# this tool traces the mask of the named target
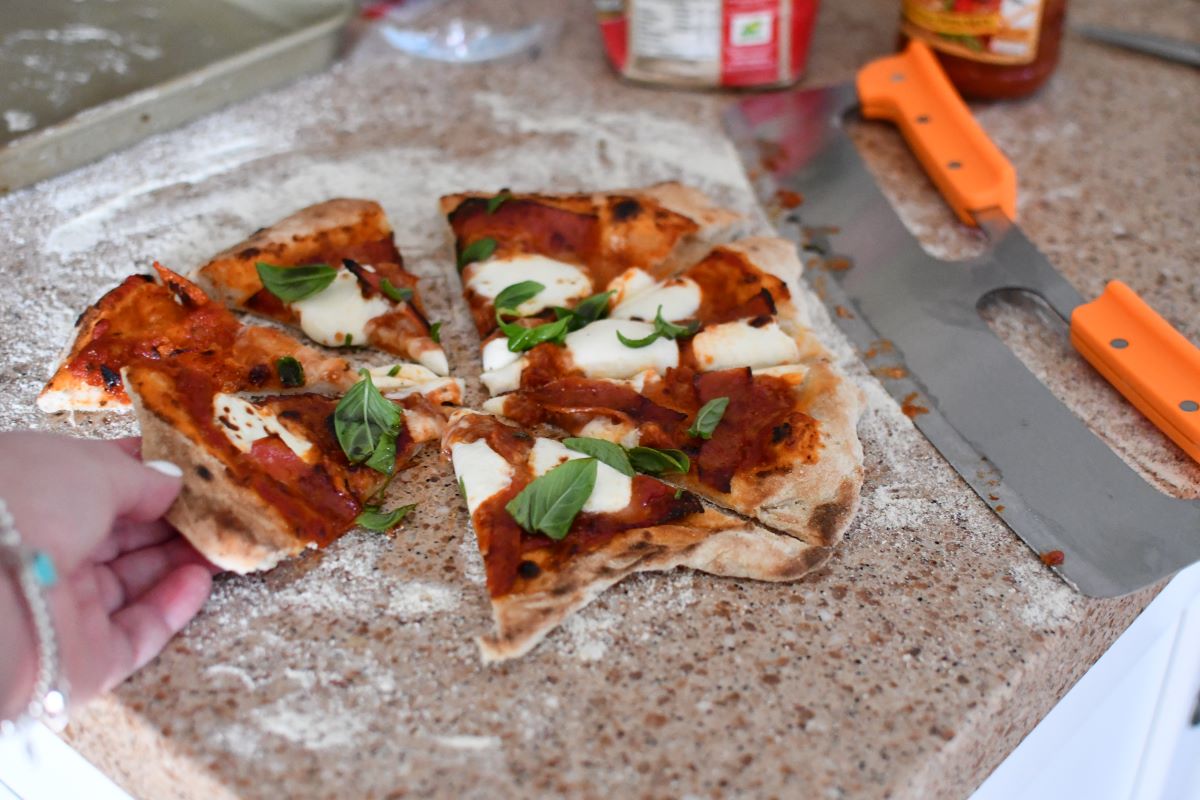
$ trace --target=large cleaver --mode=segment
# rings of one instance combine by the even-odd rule
[[[902,53],[867,64],[854,82],[822,89],[769,94],[745,99],[727,113],[726,123],[762,198],[802,196],[799,213],[805,228],[786,224],[782,232],[807,250],[839,258],[823,296],[832,317],[862,353],[885,342],[900,363],[882,382],[892,396],[922,409],[913,421],[958,473],[1029,546],[1080,592],[1094,596],[1119,596],[1154,583],[1200,559],[1200,500],[1175,499],[1148,484],[1062,404],[991,330],[979,311],[991,298],[1023,289],[1070,324],[1070,338],[1078,352],[1190,456],[1200,461],[1200,351],[1123,284],[1112,281],[1098,299],[1087,303],[1015,226],[1016,178],[1013,168],[974,120],[926,46],[914,42]],[[854,115],[893,120],[959,219],[984,230],[989,244],[984,255],[962,262],[943,261],[926,253],[900,220],[861,159],[843,124]]]

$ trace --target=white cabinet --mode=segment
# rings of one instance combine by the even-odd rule
[[[1060,800],[1067,797],[1094,800],[1200,800],[1200,727],[1192,723],[1200,713],[1200,564],[1181,572],[977,791],[971,800]]]

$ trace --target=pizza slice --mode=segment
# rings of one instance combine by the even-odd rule
[[[452,461],[483,556],[496,630],[479,641],[486,662],[518,657],[533,648],[546,634],[609,587],[631,573],[684,566],[718,575],[773,581],[793,581],[825,562],[831,550],[768,531],[753,523],[704,505],[697,496],[635,471],[621,449],[604,442],[540,438],[486,414],[460,410],[451,420],[442,443],[443,453]]]
[[[600,439],[626,448],[632,461],[709,500],[816,546],[836,545],[856,511],[863,478],[862,451],[856,430],[863,403],[859,390],[825,361],[758,369],[740,368],[706,372],[674,367],[661,374],[647,372],[630,381],[567,377],[489,400],[483,408],[527,426],[550,425],[573,436]]]
[[[344,358],[327,356],[277,329],[244,325],[221,304],[211,301],[199,287],[156,262],[156,275],[131,275],[78,317],[75,338],[67,347],[36,403],[46,414],[67,411],[129,411],[132,407],[121,377],[122,368],[138,361],[202,357],[210,365],[219,362],[222,378],[233,390],[294,391],[340,394],[350,388],[358,378],[352,366]],[[438,402],[461,403],[461,385],[418,365],[404,364],[377,369],[375,377],[385,391],[407,391],[419,386]]]
[[[438,408],[416,391],[398,400],[385,399],[366,372],[341,400],[311,393],[281,395],[233,392],[221,378],[220,357],[200,354],[195,359],[141,360],[125,368],[122,375],[141,424],[143,458],[167,460],[183,468],[183,489],[166,517],[211,563],[239,573],[268,569],[308,548],[324,547],[357,525],[382,532],[395,526],[412,507],[381,509],[379,501],[388,482],[407,465],[422,443],[439,439],[446,422]]]
[[[544,290],[521,307],[525,316],[555,307],[573,308],[587,298],[605,291],[611,281],[631,267],[638,267],[656,278],[666,276],[700,258],[714,243],[729,239],[741,216],[716,206],[701,191],[675,183],[664,183],[642,189],[619,192],[568,195],[467,193],[444,196],[440,202],[454,237],[457,259],[466,298],[481,338],[496,330],[495,299],[506,287],[527,280],[544,285]]]
[[[245,310],[300,329],[315,342],[329,347],[370,346],[420,364],[440,376],[448,375],[448,362],[439,342],[438,326],[430,324],[417,289],[418,278],[405,270],[388,221],[381,207],[371,200],[335,199],[305,208],[229,248],[198,269],[194,278],[211,296],[233,308]]]

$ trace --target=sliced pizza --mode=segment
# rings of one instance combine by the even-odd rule
[[[418,278],[405,270],[387,218],[379,204],[369,200],[334,199],[301,210],[224,251],[196,271],[195,279],[210,295],[233,308],[248,311],[300,329],[315,342],[329,347],[370,346],[420,364],[439,375],[448,375],[448,362],[441,346],[437,326],[430,323],[417,288]]]
[[[699,190],[674,183],[665,183],[634,191],[570,195],[465,193],[442,197],[441,206],[452,231],[465,295],[481,337],[496,329],[495,299],[507,286],[529,280],[545,286],[542,292],[522,305],[522,314],[528,316],[555,307],[574,308],[587,298],[605,291],[611,281],[633,266],[655,277],[664,277],[700,258],[715,243],[730,238],[741,216],[717,206]]]
[[[483,408],[527,426],[551,425],[573,436],[597,438],[622,446],[636,463],[705,498],[814,545],[831,546],[838,542],[857,509],[863,476],[861,445],[855,431],[862,407],[860,391],[825,361],[758,369],[738,368],[707,372],[672,367],[661,374],[647,372],[630,381],[567,377],[492,399]]]
[[[410,508],[380,509],[381,492],[424,442],[437,440],[444,429],[445,417],[422,393],[411,393],[399,400],[385,400],[366,372],[341,400],[311,393],[280,395],[234,392],[221,378],[220,356],[199,354],[195,359],[141,360],[123,369],[123,379],[139,415],[144,459],[167,459],[183,468],[183,489],[165,517],[214,565],[240,573],[266,569],[308,548],[323,547],[357,525],[382,532],[397,525]]]
[[[684,566],[720,575],[772,581],[795,580],[823,563],[831,551],[775,532],[703,504],[697,496],[636,471],[622,449],[603,441],[569,439],[564,442],[537,436],[485,414],[461,410],[452,418],[442,442],[443,452],[453,463],[484,561],[496,632],[479,640],[485,661],[513,658],[528,652],[551,630],[606,589],[631,573]]]
[[[132,406],[120,375],[123,368],[135,362],[200,357],[211,367],[218,363],[223,381],[235,391],[300,391],[339,394],[353,386],[358,377],[350,363],[339,357],[330,357],[278,330],[260,326],[245,326],[221,304],[212,301],[198,286],[159,264],[155,264],[156,275],[136,275],[128,278],[81,314],[76,323],[76,334],[36,402],[44,413],[68,411],[129,411]],[[384,391],[403,392],[418,387],[438,402],[461,403],[461,384],[413,363],[379,368],[374,373]]]

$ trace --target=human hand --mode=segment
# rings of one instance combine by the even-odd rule
[[[151,659],[198,612],[210,593],[213,567],[162,518],[181,489],[178,467],[164,463],[145,465],[137,458],[140,440],[86,440],[33,432],[0,433],[0,492],[26,545],[50,554],[58,571],[58,583],[48,591],[60,655],[60,671],[68,682],[73,706],[115,686]],[[28,612],[7,569],[0,571],[0,719],[17,717],[30,698],[37,665],[37,653]]]

